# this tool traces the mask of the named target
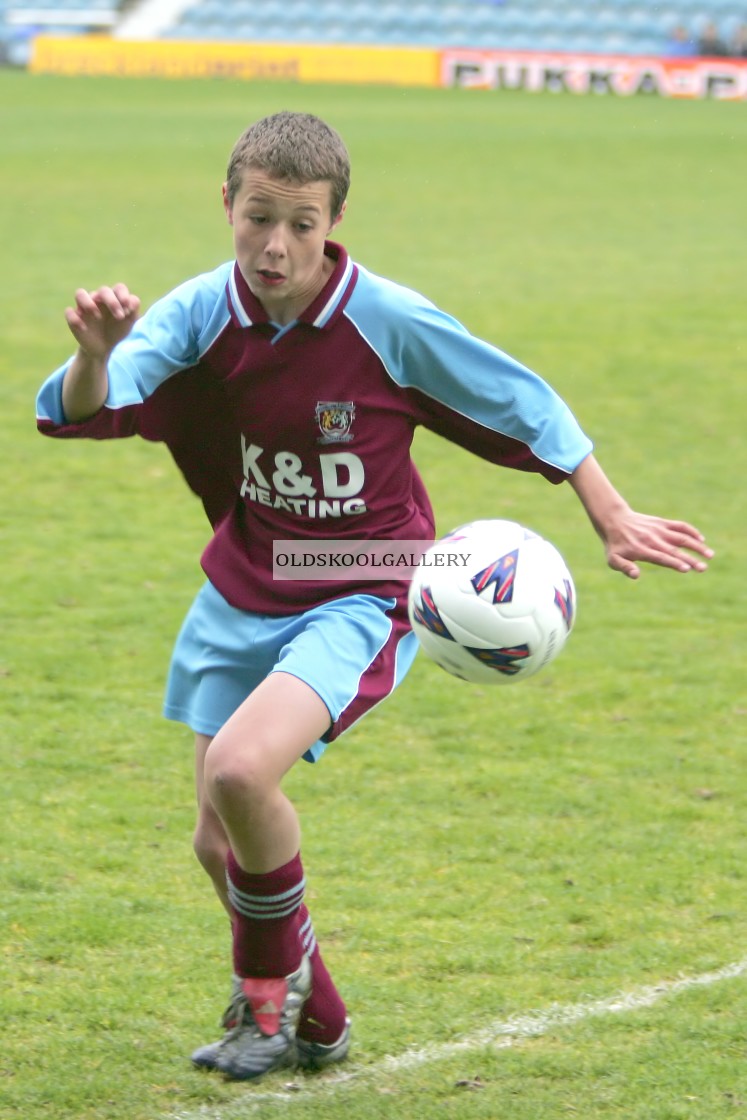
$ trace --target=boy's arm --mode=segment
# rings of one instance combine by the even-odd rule
[[[62,387],[62,403],[65,416],[70,423],[77,423],[94,415],[104,404],[108,391],[108,362],[113,348],[129,334],[140,308],[140,299],[131,293],[123,283],[110,287],[103,287],[91,293],[83,289],[77,290],[75,307],[65,309],[65,317],[69,327],[78,344],[78,350],[65,375]]]
[[[609,566],[635,580],[641,573],[636,561],[645,561],[683,572],[691,570],[704,571],[708,565],[697,556],[711,558],[714,552],[707,546],[701,533],[690,524],[635,512],[611,484],[593,455],[588,455],[570,476],[570,482],[604,544]],[[699,554],[692,557],[689,552]]]

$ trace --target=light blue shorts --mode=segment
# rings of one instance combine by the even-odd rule
[[[330,730],[302,756],[310,762],[317,761],[328,744],[390,694],[407,674],[419,645],[410,628],[404,601],[361,594],[340,598],[292,616],[266,616],[234,609],[209,581],[201,589],[187,615],[176,642],[168,676],[164,706],[165,717],[184,723],[197,733],[213,736],[269,672],[282,671],[300,678],[318,693],[330,712]]]

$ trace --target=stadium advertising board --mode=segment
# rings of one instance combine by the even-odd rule
[[[441,86],[473,89],[542,91],[627,96],[643,94],[683,98],[709,98],[738,100],[747,98],[747,61],[723,59],[666,59],[651,57],[553,52],[523,52],[449,49],[441,52]]]
[[[576,94],[647,95],[682,98],[747,99],[747,60],[719,59],[675,59],[561,52],[524,52],[493,50],[295,44],[180,41],[176,40],[130,41],[98,36],[37,37],[28,68],[37,73],[136,77],[217,78],[382,85],[561,92]]]
[[[439,83],[439,54],[431,49],[336,46],[233,42],[202,42],[169,40],[129,41],[95,36],[63,37],[39,36],[35,41],[29,68],[37,73],[139,77],[198,78],[224,78],[246,80],[273,80],[356,84],[360,83],[436,87]]]

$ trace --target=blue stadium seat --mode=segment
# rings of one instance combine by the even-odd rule
[[[278,0],[261,0],[261,3],[255,4],[254,9],[253,18],[260,22],[268,22],[283,18],[289,21],[295,19],[296,15],[296,4],[295,0],[288,0],[283,4]]]
[[[460,5],[462,18],[469,22],[476,30],[483,31],[497,28],[511,14],[508,7],[495,6],[483,4],[465,5]],[[452,12],[452,18],[456,16],[456,12]]]
[[[541,9],[527,8],[519,12],[513,14],[512,25],[516,30],[520,30],[526,33],[536,33],[545,28],[544,18]],[[498,22],[495,26],[502,26]]]
[[[601,35],[587,31],[578,34],[568,41],[569,47],[571,50],[583,53],[599,54],[604,52],[603,39]]]
[[[367,23],[361,23],[357,25],[350,25],[347,32],[347,41],[351,43],[365,44],[375,45],[379,40],[379,35],[378,30]]]
[[[589,13],[583,8],[575,4],[573,7],[569,7],[565,12],[560,13],[559,24],[565,34],[570,36],[574,36],[585,32],[590,26],[591,22]]]
[[[621,18],[619,14],[615,9],[607,7],[603,7],[589,14],[588,27],[601,36],[617,30],[621,25]]]
[[[613,54],[625,54],[630,52],[631,46],[629,36],[619,31],[611,31],[600,36],[600,48],[603,52]]]
[[[199,38],[209,41],[222,41],[230,37],[226,29],[226,25],[225,21],[212,19],[200,24],[200,34]]]
[[[663,45],[661,37],[657,35],[642,35],[631,43],[631,53],[642,55],[659,56],[662,52]]]
[[[304,22],[317,20],[317,6],[314,0],[288,0],[284,7],[282,5],[276,18],[281,17],[289,28],[293,28],[295,24]]]

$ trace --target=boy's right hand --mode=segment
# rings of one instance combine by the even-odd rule
[[[75,307],[66,308],[65,317],[69,327],[81,350],[91,358],[106,361],[116,345],[128,335],[139,313],[140,299],[129,291],[126,285],[119,283],[111,287],[103,286],[92,292],[79,288],[75,294]]]

